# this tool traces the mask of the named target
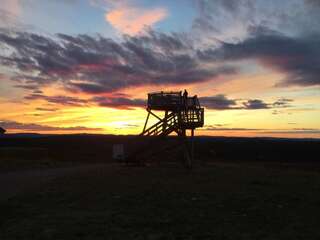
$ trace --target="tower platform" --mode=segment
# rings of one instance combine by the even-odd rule
[[[164,92],[163,91],[159,92],[149,93],[148,96],[147,108],[151,110],[170,111],[180,111],[186,109],[186,108],[191,109],[200,109],[200,104],[198,99],[196,95],[192,97],[187,97],[183,96],[181,91],[179,92]]]

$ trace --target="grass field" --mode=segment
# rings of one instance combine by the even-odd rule
[[[228,163],[213,163],[206,166],[198,166],[191,172],[179,167],[126,168],[110,164],[81,173],[59,178],[45,185],[40,186],[27,193],[19,195],[0,205],[0,240],[15,239],[246,239],[320,239],[319,225],[320,213],[320,170],[310,167],[303,168],[288,164],[240,163]]]

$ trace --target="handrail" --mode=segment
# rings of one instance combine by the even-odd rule
[[[182,93],[181,91],[175,91],[177,92],[173,91],[168,92],[164,91],[161,91],[157,92],[152,92],[147,95],[175,95],[173,94],[180,95],[181,97]]]
[[[148,96],[148,100],[147,105],[149,109],[158,109],[162,110],[173,109],[176,111],[180,109],[191,108],[200,108],[200,103],[198,98],[197,95],[190,97],[186,97],[182,95],[181,96],[181,92],[157,92],[155,93],[149,93]]]
[[[159,128],[163,128],[163,125],[166,120],[166,124],[169,125],[169,124],[174,117],[175,119],[175,113],[173,112],[171,113],[165,118],[159,121],[141,133],[140,135],[144,135],[146,132],[148,137],[150,135],[154,132],[159,132],[157,131]]]

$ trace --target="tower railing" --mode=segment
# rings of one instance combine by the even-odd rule
[[[201,127],[203,126],[204,122],[204,109],[202,108],[197,108],[193,109],[191,108],[181,112],[181,124],[183,124],[186,129]]]

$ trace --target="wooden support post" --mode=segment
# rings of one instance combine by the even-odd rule
[[[147,124],[150,114],[150,110],[146,110],[148,111],[148,113],[145,123],[143,130],[143,133],[145,131]]]
[[[181,141],[183,148],[183,162],[186,168],[191,169],[191,159],[190,150],[187,137],[186,134],[186,129],[183,129],[183,128],[179,130],[179,134],[178,135]]]
[[[162,121],[164,119],[162,119],[152,112],[150,111],[148,112],[159,120]]]
[[[191,129],[191,147],[190,152],[191,150],[190,157],[190,161],[191,159],[190,164],[190,168],[192,168],[192,165],[194,161],[194,129]]]
[[[166,109],[165,114],[164,121],[163,124],[163,128],[162,130],[164,133],[167,127],[167,120],[168,112]]]

